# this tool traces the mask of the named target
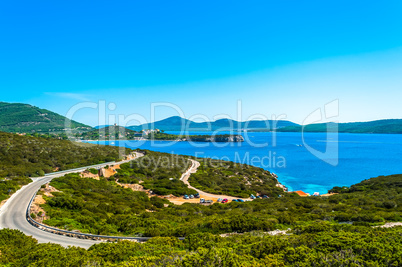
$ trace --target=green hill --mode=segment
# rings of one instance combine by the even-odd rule
[[[204,131],[227,130],[238,130],[242,129],[255,130],[264,130],[277,129],[283,127],[298,125],[289,121],[280,120],[276,121],[270,120],[254,120],[241,122],[239,121],[228,119],[222,119],[214,121],[208,122],[195,122],[178,116],[174,116],[152,123],[143,124],[138,126],[130,126],[127,128],[134,130],[139,131],[143,129],[158,129],[166,131],[179,131],[183,130],[190,131]]]
[[[75,143],[65,140],[49,139],[25,136],[21,136],[16,134],[0,132],[0,201],[6,198],[18,189],[20,185],[26,184],[30,182],[29,177],[41,176],[52,171],[69,169],[118,160],[120,159],[119,148],[111,146],[104,146],[82,143]],[[126,149],[127,154],[130,151]]]
[[[390,134],[402,134],[402,119],[391,119],[387,120],[381,120],[366,122],[340,123],[330,123],[312,124],[304,126],[304,128],[301,126],[291,126],[278,129],[275,131],[282,132],[302,132],[300,131],[309,132],[327,132],[327,130],[331,132],[335,131],[337,125],[339,133],[367,133]]]
[[[62,131],[65,127],[66,118],[65,117],[51,111],[26,104],[0,102],[0,131],[7,132],[32,133],[34,132],[43,133]],[[80,131],[87,131],[93,128],[92,127],[75,121],[71,121],[71,125],[72,129]]]

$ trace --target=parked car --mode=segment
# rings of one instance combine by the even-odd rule
[[[246,202],[242,199],[237,199],[237,202]]]
[[[190,195],[189,198],[192,199],[194,198],[194,195]]]
[[[260,196],[256,196],[257,200],[258,199],[262,198]]]
[[[206,200],[205,203],[213,203],[213,200]]]
[[[232,199],[232,202],[237,202],[239,200],[235,199]]]
[[[184,198],[185,199],[189,199],[189,196],[188,195],[184,195],[183,199]]]
[[[250,199],[255,199],[256,198],[252,193],[250,196]]]
[[[200,203],[205,203],[205,199],[203,198],[201,198],[200,201]]]
[[[224,200],[222,198],[218,198],[217,202],[222,202]]]
[[[223,203],[223,204],[228,202],[228,199],[224,198],[226,199],[223,199],[221,203]]]
[[[199,193],[198,193],[193,196],[196,198],[200,198],[200,197]]]
[[[266,195],[263,195],[262,198],[265,199],[270,198]]]

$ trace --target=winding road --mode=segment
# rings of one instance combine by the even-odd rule
[[[39,229],[29,223],[26,218],[26,212],[32,196],[40,189],[41,185],[45,184],[51,181],[52,179],[63,176],[69,173],[74,173],[81,172],[89,168],[99,168],[107,166],[105,165],[121,164],[138,158],[145,155],[141,153],[135,152],[135,157],[130,159],[118,162],[111,162],[64,171],[52,173],[43,177],[34,178],[32,183],[24,186],[11,196],[7,201],[0,209],[0,229],[7,228],[20,230],[25,234],[38,240],[39,243],[54,243],[59,244],[65,247],[72,246],[87,248],[95,244],[103,242],[103,241],[88,239],[83,239],[50,233]],[[200,163],[194,160],[190,159],[192,163],[191,167],[181,176],[181,180],[191,188],[197,191],[202,197],[213,198],[226,198],[230,200],[236,198],[234,197],[223,195],[217,195],[204,192],[190,185],[188,179],[192,173],[195,173],[200,165]]]
[[[21,231],[25,234],[38,240],[39,243],[50,243],[48,242],[59,244],[66,247],[69,246],[76,246],[86,248],[88,248],[94,244],[102,242],[94,240],[74,238],[55,234],[43,231],[31,225],[26,218],[26,211],[33,194],[38,191],[42,184],[48,183],[54,178],[63,176],[66,174],[80,172],[93,167],[99,168],[107,165],[124,163],[143,156],[143,154],[137,152],[135,158],[117,162],[110,162],[102,164],[84,167],[71,170],[53,173],[39,178],[35,178],[33,182],[24,186],[11,196],[4,205],[0,208],[0,229],[4,228],[17,229]]]
[[[202,198],[225,199],[231,200],[236,199],[240,199],[240,197],[236,197],[225,195],[219,195],[205,192],[194,187],[190,185],[191,184],[187,181],[192,173],[196,173],[198,168],[201,164],[197,161],[192,159],[189,159],[192,163],[191,167],[182,175],[180,180],[182,180],[188,187],[197,191]],[[249,201],[249,199],[241,198],[245,201]]]

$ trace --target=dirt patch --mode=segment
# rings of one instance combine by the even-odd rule
[[[43,194],[49,197],[53,197],[53,192],[61,192],[55,188],[54,187],[49,185],[49,183],[47,183],[45,187],[46,188],[41,188],[40,191],[41,192],[45,193]]]
[[[46,203],[46,201],[43,196],[44,195],[48,197],[53,197],[52,193],[57,192],[61,192],[55,188],[47,183],[44,188],[42,188],[38,191],[44,194],[37,194],[31,206],[30,213],[34,214],[35,218],[34,219],[38,222],[42,223],[45,220],[51,218],[48,216],[46,216],[44,209],[40,206]]]
[[[81,172],[80,176],[82,177],[80,178],[90,178],[98,180],[100,179],[98,174],[94,174],[87,170],[82,172]]]
[[[288,231],[292,230],[290,228],[286,230],[279,230],[279,229],[271,231],[265,232],[261,232],[261,234],[266,235],[273,235],[271,236],[280,235],[286,235]],[[221,237],[226,237],[238,235],[242,235],[245,233],[226,233],[224,234],[220,234]]]
[[[42,195],[37,195],[34,200],[33,204],[35,205],[39,205],[47,203],[46,202],[43,197]]]
[[[402,226],[402,222],[390,222],[388,223],[387,223],[383,225],[379,226],[374,226],[376,227],[385,228],[389,228],[398,226]]]
[[[42,223],[43,221],[44,220],[49,219],[44,210],[40,205],[45,204],[46,202],[42,195],[37,195],[34,200],[34,201],[31,206],[30,213],[31,211],[31,216],[33,213],[35,217],[35,221]]]
[[[106,178],[108,178],[116,174],[118,172],[115,170],[120,169],[120,165],[115,165],[113,166],[109,166],[107,169],[105,168],[100,169],[100,175]]]
[[[120,164],[116,164],[118,165],[112,165],[107,168],[103,168],[99,169],[97,174],[93,174],[88,170],[86,170],[80,173],[81,178],[90,178],[98,180],[100,179],[100,176],[102,176],[106,178],[108,178],[116,174],[118,172],[115,170],[120,169]]]
[[[218,197],[212,197],[208,195],[206,195],[200,194],[200,198],[186,199],[185,199],[182,197],[174,197],[174,196],[168,199],[168,200],[174,204],[179,205],[181,205],[185,203],[195,203],[200,204],[200,199],[202,198],[206,200],[213,200],[215,204],[216,201],[217,203]]]
[[[139,191],[148,192],[151,190],[146,190],[142,185],[138,184],[126,184],[115,182],[119,185],[125,188],[129,188],[133,190],[134,191]]]
[[[8,198],[0,202],[0,208],[7,202]]]

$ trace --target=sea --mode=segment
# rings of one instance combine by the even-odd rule
[[[112,140],[108,141],[88,141],[88,142],[106,145],[123,146],[134,149],[138,148],[170,153],[195,156],[202,158],[211,158],[234,161],[240,163],[248,164],[266,169],[278,175],[278,181],[292,191],[300,190],[312,194],[316,192],[323,194],[335,186],[349,186],[366,179],[383,175],[402,174],[402,135],[392,134],[305,133],[239,132],[244,138],[245,142],[231,143],[153,141],[135,141],[131,140],[121,141]],[[189,132],[190,135],[200,134],[205,135],[214,134],[210,132]],[[180,134],[172,131],[167,133]],[[224,134],[229,132],[221,132],[218,134]]]

